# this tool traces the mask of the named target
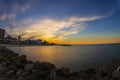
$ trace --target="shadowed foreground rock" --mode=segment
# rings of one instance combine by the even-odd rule
[[[71,73],[70,73],[69,69],[65,68],[61,68],[59,69],[55,67],[56,66],[50,63],[44,62],[35,61],[37,62],[28,61],[25,55],[22,55],[20,56],[16,53],[4,47],[0,47],[0,80],[120,80],[120,59],[113,59],[112,61],[105,63],[101,69],[100,70],[90,69],[85,70],[77,72]]]

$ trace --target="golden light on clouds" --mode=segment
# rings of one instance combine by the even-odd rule
[[[29,22],[29,21],[33,21],[30,19],[29,18],[27,22],[27,20],[23,22],[25,23],[23,24],[27,23],[25,24],[28,24],[28,25],[24,27],[20,27],[12,29],[12,32],[11,29],[7,28],[6,29],[9,34],[17,36],[18,35],[24,34],[23,37],[24,38],[38,39],[37,38],[52,40],[58,40],[66,38],[66,36],[72,35],[73,34],[77,34],[79,32],[84,30],[86,26],[86,23],[84,22],[94,20],[100,18],[98,17],[86,18],[82,18],[72,17],[72,18],[60,20],[50,19],[51,18],[46,19],[48,18],[40,20],[39,20],[29,25]]]
[[[72,39],[74,38],[66,40],[61,43],[67,43],[70,44],[68,43],[75,44],[107,44],[116,43],[120,43],[120,37],[115,36],[117,37],[109,36],[103,36],[99,37],[100,36],[96,37],[86,37],[82,38],[84,37],[80,38],[76,38]]]
[[[100,43],[104,43],[105,39],[104,40],[98,39],[92,39],[94,38],[90,39],[90,38],[85,39],[83,38],[82,40],[77,38],[75,39],[68,40],[67,37],[71,35],[74,35],[85,29],[87,25],[87,22],[90,21],[102,18],[103,17],[100,16],[96,17],[84,17],[86,18],[72,17],[67,19],[59,20],[48,18],[38,20],[33,22],[33,20],[31,19],[25,20],[21,22],[27,25],[23,26],[25,27],[20,27],[12,29],[12,32],[11,29],[7,28],[6,27],[6,31],[10,34],[15,36],[22,35],[22,39],[41,39],[51,42],[60,43],[60,44],[64,43],[69,44],[69,43],[74,44],[87,44],[91,43],[95,44]],[[111,42],[113,41],[108,41]]]

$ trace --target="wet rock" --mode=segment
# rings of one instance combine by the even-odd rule
[[[73,78],[73,79],[62,76],[58,76],[57,80],[80,80],[80,78]]]
[[[120,59],[114,59],[109,62],[105,63],[101,69],[101,71],[105,73],[110,74],[117,69],[120,65]]]
[[[92,78],[92,80],[98,80],[102,78],[100,74],[99,73],[95,74]]]
[[[0,46],[0,51],[2,51],[6,49],[6,47],[2,46]]]
[[[0,64],[1,65],[3,66],[7,66],[8,65],[6,61],[2,61]]]
[[[41,63],[45,69],[54,69],[55,67],[56,66],[50,63],[44,62]]]
[[[86,79],[86,80],[89,80],[89,75],[86,73],[86,71],[82,70],[80,72],[74,72],[74,73],[72,73],[72,75],[70,76],[74,80],[74,77],[76,80],[83,79],[83,80]],[[72,77],[71,76],[72,76]]]
[[[10,80],[7,78],[0,78],[0,80]]]
[[[24,68],[24,64],[25,65],[27,60],[25,55],[21,55],[23,56],[17,56],[13,58],[13,62],[16,66],[18,68]]]
[[[9,77],[14,76],[15,72],[14,70],[10,70],[6,72],[6,75]]]
[[[43,78],[39,76],[35,75],[31,75],[28,80],[43,80]]]
[[[45,70],[44,71],[42,70],[32,70],[32,74],[34,74],[40,76],[45,76],[49,74],[49,71]]]
[[[25,63],[26,61],[27,60],[25,55],[23,55],[16,57],[16,59],[15,60],[20,63]]]
[[[57,76],[55,70],[56,69],[52,69],[50,72],[50,79],[53,80],[57,80]]]
[[[56,74],[59,76],[69,76],[70,74],[70,73],[69,69],[65,68],[61,68],[61,69],[56,70]]]
[[[15,75],[17,77],[27,77],[31,75],[31,74],[32,73],[28,72],[22,70],[18,70]]]
[[[29,63],[25,65],[24,70],[27,71],[33,71],[31,70],[35,68],[34,64],[30,63]]]
[[[38,61],[37,60],[34,64],[36,69],[44,70],[45,68],[43,64]]]
[[[120,79],[120,66],[113,72],[112,73],[112,77],[118,79]]]
[[[47,71],[40,71],[41,75],[40,73],[41,76],[45,76],[50,74],[50,72],[46,70]]]
[[[9,65],[8,66],[8,70],[15,70],[15,72],[18,68],[15,66],[17,65],[11,64]]]
[[[32,74],[38,75],[39,76],[41,72],[40,71],[39,69],[33,69],[32,72]]]
[[[8,69],[8,68],[0,65],[0,75],[5,73]]]
[[[23,77],[19,77],[18,80],[27,80]]]
[[[98,80],[109,80],[111,79],[107,76],[105,77],[103,77]]]
[[[86,74],[86,76],[87,74],[89,78],[90,78],[94,76],[96,72],[95,69],[89,69],[85,70]]]
[[[23,76],[24,71],[21,69],[20,69],[16,72],[16,76]]]
[[[3,61],[7,60],[6,59],[5,57],[0,55],[0,62]]]

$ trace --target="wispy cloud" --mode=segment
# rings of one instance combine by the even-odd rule
[[[20,12],[26,12],[26,10],[30,8],[33,1],[34,0],[28,0],[30,1],[26,0],[22,5],[17,1],[13,4],[12,8],[13,12],[17,13]]]
[[[0,21],[4,21],[7,17],[7,15],[3,14],[1,15],[0,16]]]
[[[86,23],[94,20],[106,18],[110,16],[117,10],[116,3],[117,0],[102,0],[98,1],[94,0],[87,1],[89,0],[72,0],[68,2],[68,0],[62,0],[64,1],[58,0],[60,1],[55,1],[43,0],[44,1],[38,0],[1,0],[0,3],[0,22],[4,22],[2,23],[5,24],[7,33],[15,36],[22,35],[23,35],[23,38],[27,38],[36,39],[40,38],[50,40],[48,39],[55,40],[61,40],[71,35],[73,35],[78,33],[81,31],[85,30],[85,27],[86,29],[88,23]],[[44,18],[46,17],[51,17],[49,18]],[[87,7],[85,6],[88,5]],[[74,17],[75,16],[77,17]]]
[[[24,19],[20,22],[25,25],[32,23],[30,22],[32,22],[34,21],[30,18],[26,18],[28,19]]]
[[[24,27],[21,27],[13,29],[13,30],[11,33],[10,29],[7,28],[6,31],[12,35],[16,35],[15,36],[19,35],[24,34],[23,37],[23,38],[27,38],[38,39],[40,38],[48,40],[59,40],[57,39],[61,40],[65,38],[70,35],[77,34],[79,32],[84,30],[87,25],[87,22],[90,21],[91,21],[102,18],[103,17],[99,16],[97,17],[90,17],[86,18],[88,17],[81,18],[77,17],[73,17],[66,19],[58,20],[50,18],[47,18],[39,20],[31,24]],[[26,24],[32,21],[30,20],[32,19],[28,19],[28,21],[26,20],[24,24],[26,23]]]
[[[4,0],[0,2],[0,8],[1,6],[0,11],[1,11],[0,14],[0,22],[5,22],[7,26],[8,24],[9,27],[13,27],[14,25],[14,27],[17,25],[16,20],[15,22],[17,16],[22,13],[25,13],[29,8],[30,10],[31,5],[33,1],[34,0],[25,0],[25,1],[21,3],[17,0],[9,1],[10,0],[4,1]]]

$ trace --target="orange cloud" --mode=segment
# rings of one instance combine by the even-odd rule
[[[60,43],[70,35],[73,35],[78,33],[78,32],[82,31],[86,28],[87,24],[86,22],[98,19],[100,19],[103,17],[100,16],[96,17],[82,17],[84,18],[76,17],[72,17],[67,19],[59,20],[48,18],[42,19],[32,23],[33,20],[31,19],[29,19],[23,22],[25,23],[22,24],[27,24],[27,26],[16,28],[12,29],[12,32],[11,29],[7,28],[6,29],[7,33],[11,34],[12,35],[17,36],[23,34],[25,34],[21,37],[24,39],[42,39],[52,42],[52,41],[55,42]],[[29,26],[30,21],[31,23]]]

